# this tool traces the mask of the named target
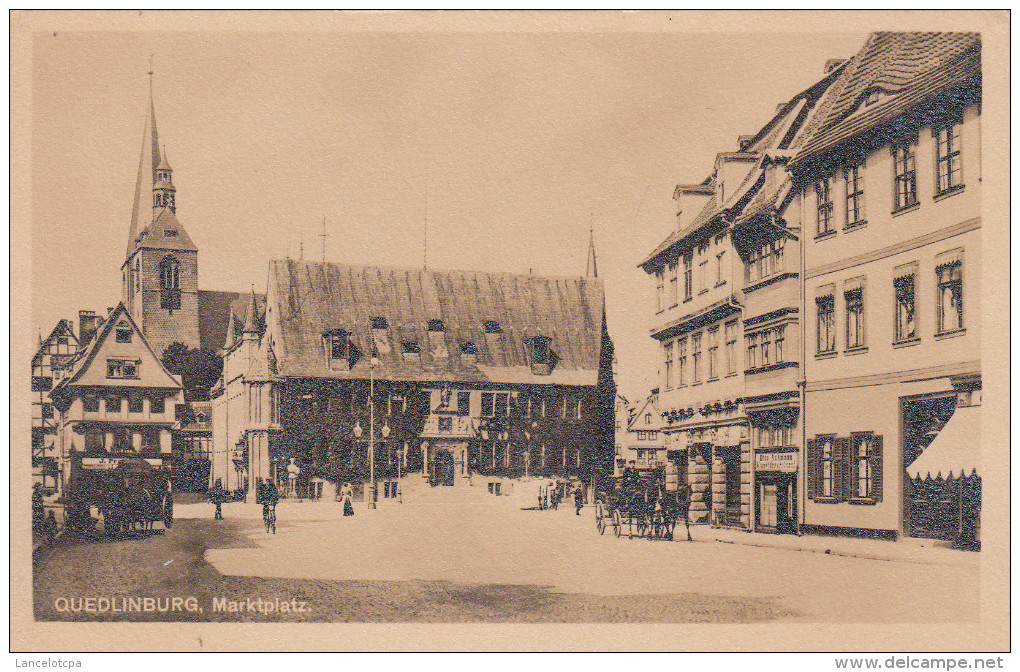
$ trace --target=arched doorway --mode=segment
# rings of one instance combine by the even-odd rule
[[[453,486],[455,479],[455,460],[450,450],[441,450],[437,453],[435,462],[436,472],[436,479],[439,484],[445,486]]]

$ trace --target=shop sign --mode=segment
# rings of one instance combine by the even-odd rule
[[[755,467],[756,471],[767,471],[789,473],[793,473],[797,471],[797,452],[759,452],[755,454]]]
[[[83,469],[96,470],[114,470],[119,464],[122,458],[91,458],[86,457],[81,460]],[[157,467],[162,466],[162,460],[158,459],[144,459],[145,462],[152,466]]]

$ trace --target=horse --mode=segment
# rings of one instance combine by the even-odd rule
[[[684,484],[675,492],[667,491],[662,486],[658,491],[655,504],[655,509],[657,525],[663,525],[665,537],[671,540],[674,538],[674,531],[679,519],[683,518],[689,541],[693,541],[690,533],[689,514],[691,503],[692,487],[688,484]]]

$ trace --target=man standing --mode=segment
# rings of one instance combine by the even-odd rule
[[[580,484],[576,484],[573,495],[576,511],[576,515],[579,516],[583,505],[583,493]]]
[[[214,486],[209,492],[210,500],[215,506],[215,510],[214,519],[217,520],[223,519],[222,510],[222,504],[225,498],[225,493],[222,487],[222,483],[221,479],[217,479]]]

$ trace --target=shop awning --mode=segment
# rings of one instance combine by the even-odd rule
[[[946,424],[932,442],[913,463],[906,468],[910,478],[941,477],[945,479],[980,474],[980,406],[957,408]]]

